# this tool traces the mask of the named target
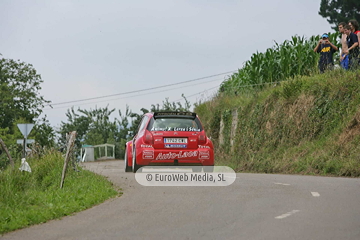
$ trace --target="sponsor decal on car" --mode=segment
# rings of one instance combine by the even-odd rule
[[[153,146],[151,145],[146,145],[142,144],[141,147],[142,148],[153,148]]]
[[[191,127],[182,128],[178,127],[169,127],[161,128],[157,127],[153,127],[152,126],[151,131],[193,131],[200,132],[201,130],[197,128]]]
[[[205,148],[210,149],[210,147],[208,146],[198,145],[198,148]]]
[[[154,151],[143,151],[143,159],[154,159]]]
[[[165,144],[165,148],[187,148],[187,145],[185,144]]]
[[[199,159],[209,159],[210,157],[210,153],[207,151],[199,151]]]
[[[163,135],[163,133],[153,133],[153,135]]]
[[[173,131],[200,131],[200,129],[192,127],[188,127],[184,128],[175,127],[174,126]]]
[[[198,153],[197,151],[193,151],[185,152],[180,151],[179,153],[174,153],[170,152],[165,154],[161,153],[158,154],[156,158],[156,160],[162,160],[173,159],[177,158],[177,159],[181,158],[196,157]]]

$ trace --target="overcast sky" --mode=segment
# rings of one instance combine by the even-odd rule
[[[295,35],[308,37],[332,31],[330,25],[318,13],[321,0],[259,0],[255,1],[233,0],[152,0],[105,0],[101,1],[87,0],[0,0],[0,52],[3,58],[17,59],[32,64],[45,81],[42,85],[41,95],[54,104],[53,109],[46,107],[44,111],[53,126],[58,126],[61,121],[66,121],[65,113],[73,104],[75,108],[92,109],[107,106],[124,111],[127,104],[133,112],[140,113],[141,108],[150,109],[151,104],[161,103],[166,97],[171,102],[180,100],[183,92],[191,103],[211,97],[227,74],[188,83],[161,88],[162,86],[236,70],[257,51],[262,52],[273,46],[274,41],[281,42]],[[155,87],[155,89],[88,101],[56,105],[65,102],[142,90]]]

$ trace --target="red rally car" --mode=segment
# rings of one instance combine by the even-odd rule
[[[174,166],[214,166],[214,158],[213,145],[212,141],[208,138],[196,113],[188,112],[156,112],[144,114],[133,139],[126,143],[125,154],[125,172],[136,172],[140,167],[152,165],[165,166],[169,165]]]

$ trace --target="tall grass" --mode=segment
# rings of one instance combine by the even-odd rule
[[[63,189],[59,188],[60,184],[64,157],[58,151],[47,151],[47,153],[41,157],[28,160],[29,164],[32,169],[32,173],[18,171],[19,166],[13,170],[9,167],[4,171],[0,172],[0,234],[24,227],[34,224],[45,222],[50,219],[59,218],[90,207],[118,194],[112,185],[104,178],[86,170],[81,170],[77,172],[70,168],[68,169]]]
[[[262,89],[267,83],[271,83],[281,81],[301,75],[302,76],[317,72],[317,65],[319,57],[319,54],[313,52],[313,50],[320,38],[320,36],[313,36],[308,39],[298,36],[293,36],[291,40],[287,40],[280,44],[276,42],[272,48],[267,49],[265,53],[261,53],[257,52],[252,55],[249,61],[245,62],[244,66],[222,83],[220,91],[229,94],[239,93],[251,89]],[[329,34],[330,41],[339,45],[337,42],[337,33]]]
[[[239,171],[274,173],[291,173],[360,177],[360,158],[359,154],[360,146],[360,71],[346,71],[339,69],[322,74],[317,74],[307,77],[297,77],[290,81],[284,82],[276,86],[270,86],[261,90],[253,91],[253,94],[242,94],[238,96],[220,95],[210,101],[200,105],[195,109],[205,126],[206,131],[213,139],[215,150],[215,161],[217,165],[228,165]],[[236,125],[235,137],[231,139],[231,127]],[[220,121],[223,121],[224,130],[220,133]],[[222,133],[224,141],[221,145],[218,138]],[[237,110],[236,124],[233,121],[233,114]]]

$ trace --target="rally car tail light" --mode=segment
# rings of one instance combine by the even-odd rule
[[[206,144],[206,136],[202,134],[201,133],[198,137],[198,143],[199,145]]]
[[[150,133],[152,132],[146,131],[145,136],[145,140],[143,141],[147,144],[152,144],[150,145],[154,144],[154,139],[152,134]]]

